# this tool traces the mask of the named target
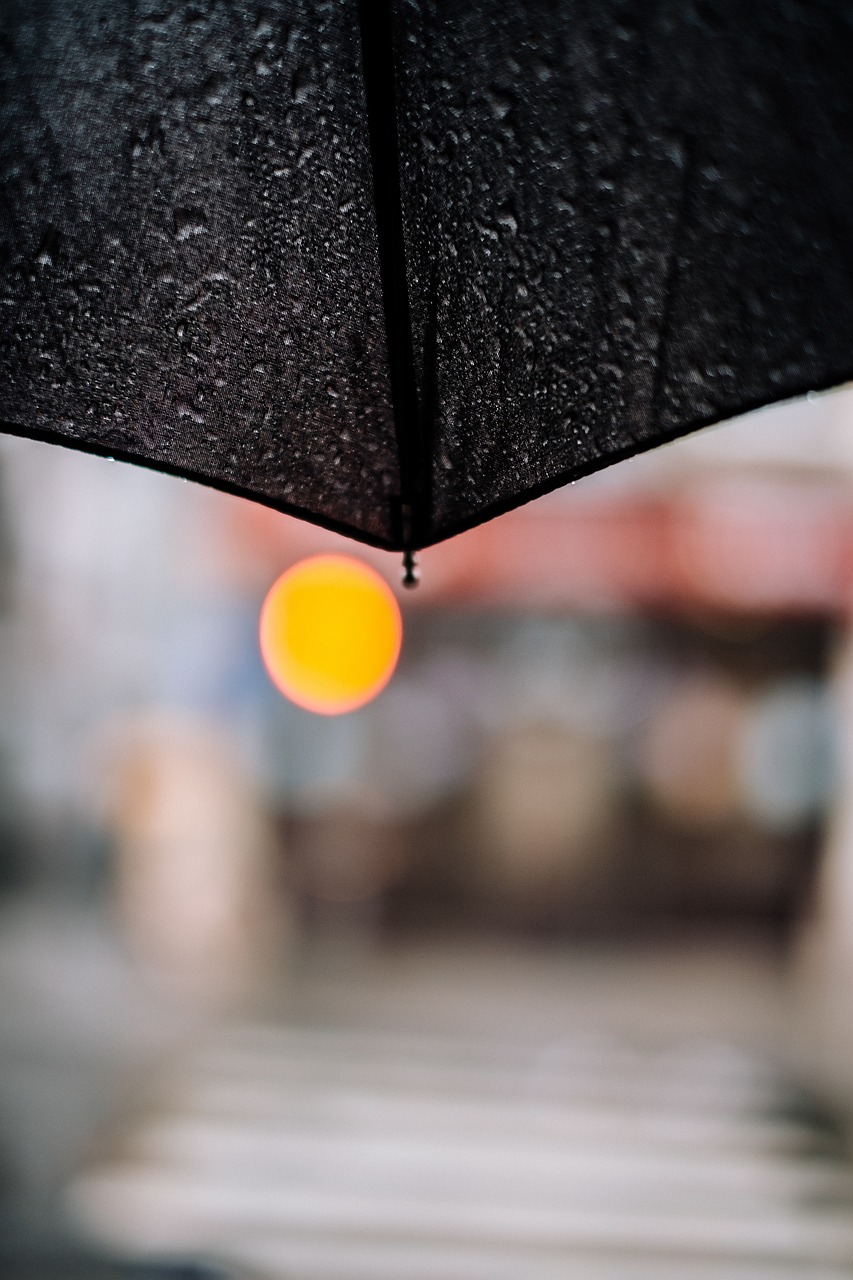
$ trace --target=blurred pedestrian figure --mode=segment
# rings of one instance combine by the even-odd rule
[[[129,944],[144,966],[190,996],[217,1003],[249,998],[279,955],[289,933],[287,897],[278,872],[277,837],[223,732],[202,720],[161,713],[126,726],[116,756],[111,789],[110,817],[117,850],[116,879],[117,908]]]

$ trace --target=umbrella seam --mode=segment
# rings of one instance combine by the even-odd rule
[[[394,538],[409,552],[431,534],[431,522],[423,462],[422,408],[419,401],[416,373],[403,222],[392,18],[390,0],[360,0],[359,11],[365,93],[373,183],[378,255],[385,321],[391,395],[400,470],[399,508],[392,512]]]

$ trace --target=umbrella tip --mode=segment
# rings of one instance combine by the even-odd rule
[[[403,564],[402,585],[408,589],[412,589],[416,587],[420,581],[420,573],[415,555],[412,551],[407,549],[404,553],[403,558]]]

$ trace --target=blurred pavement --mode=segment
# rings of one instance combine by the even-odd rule
[[[853,1275],[853,1183],[836,1128],[781,1066],[790,1022],[786,979],[773,952],[759,944],[716,942],[576,949],[428,940],[378,948],[339,938],[335,946],[306,952],[262,1013],[200,1026],[180,1045],[162,1038],[158,1069],[149,1062],[69,1188],[65,1201],[94,1238],[124,1252],[211,1259],[235,1272],[293,1280],[417,1277],[424,1280],[684,1277],[755,1280],[787,1276],[820,1280]],[[126,1055],[119,1074],[133,1071]]]

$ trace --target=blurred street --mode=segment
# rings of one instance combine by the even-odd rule
[[[302,555],[351,549],[338,537],[179,481],[14,439],[0,450],[0,1270],[50,1280],[105,1256],[110,1265],[212,1265],[212,1274],[266,1280],[828,1280],[853,1275],[853,504],[852,399],[848,392],[783,407],[657,450],[423,554],[424,586],[401,600],[405,641],[396,675],[375,701],[343,717],[313,715],[284,700],[266,677],[257,646],[258,609],[271,582]],[[55,1273],[31,1262],[45,1240],[61,1260]],[[398,563],[364,552],[396,590]]]
[[[17,1117],[18,1174],[89,1238],[125,1256],[207,1258],[237,1273],[277,1277],[702,1277],[839,1276],[853,1274],[853,1181],[837,1124],[797,1082],[789,1054],[797,1010],[789,979],[772,948],[740,939],[576,948],[421,939],[375,949],[353,935],[313,949],[271,989],[255,1015],[190,1021],[145,994],[93,920],[42,908],[7,929],[0,962],[3,1115]]]
[[[790,1010],[785,978],[767,949],[725,943],[575,950],[434,942],[372,952],[345,947],[309,956],[260,1015],[209,1025],[163,1055],[157,1069],[136,1083],[133,1109],[120,1111],[66,1192],[66,1207],[93,1237],[123,1254],[210,1259],[237,1273],[277,1277],[594,1277],[837,1277],[853,1272],[853,1180],[838,1130],[783,1064]]]

